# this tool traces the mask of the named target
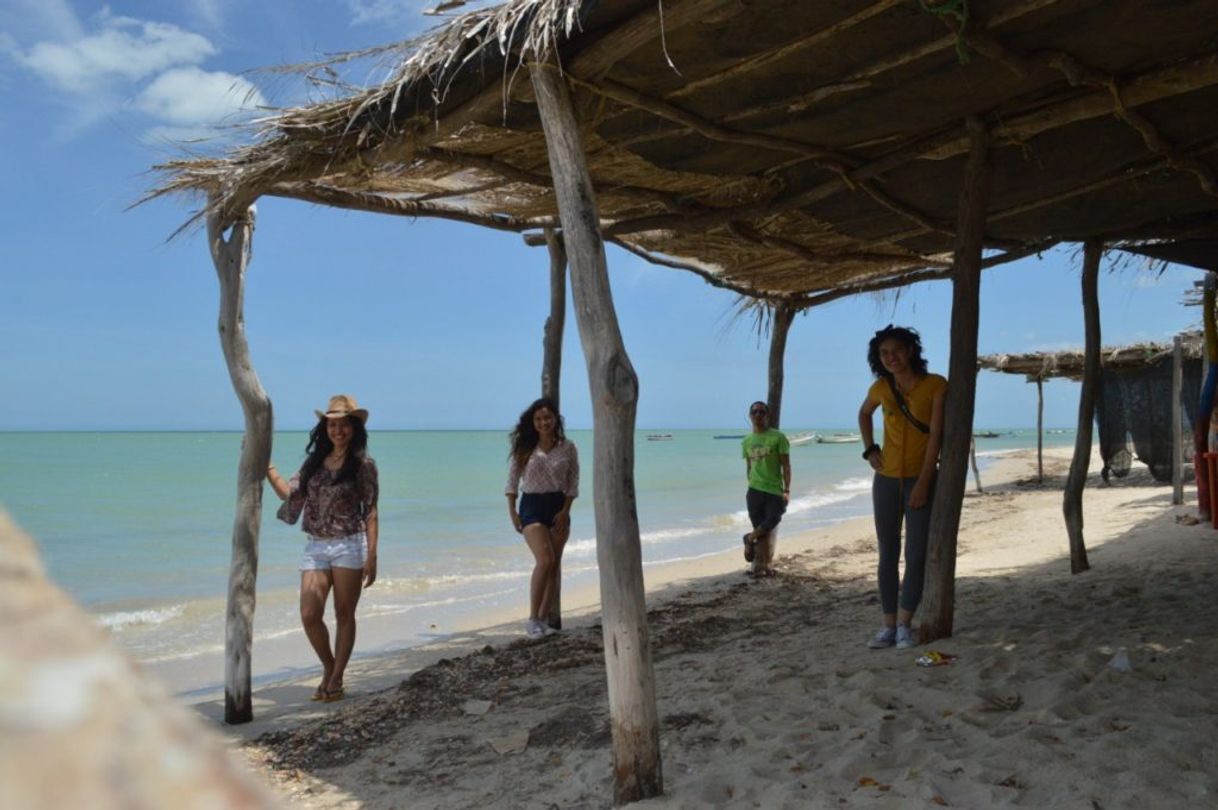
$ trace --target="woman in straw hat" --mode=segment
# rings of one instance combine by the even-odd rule
[[[505,491],[510,519],[515,529],[522,534],[536,561],[530,584],[530,611],[525,633],[532,639],[554,632],[548,621],[558,590],[562,553],[570,533],[570,508],[578,493],[579,465],[575,445],[565,438],[562,419],[555,404],[546,397],[535,401],[520,415],[518,423],[510,436],[509,473]],[[517,508],[517,493],[521,499]]]
[[[319,421],[310,434],[303,466],[289,481],[282,478],[271,463],[266,477],[283,504],[278,511],[278,518],[293,525],[303,512],[303,529],[308,537],[301,565],[300,612],[304,630],[323,666],[323,677],[312,699],[329,702],[343,698],[343,675],[353,649],[356,633],[355,611],[363,588],[371,586],[376,579],[378,527],[377,511],[378,481],[376,463],[366,455],[368,412],[347,395],[331,396],[326,412],[316,411]],[[326,601],[333,590],[336,627],[333,648],[324,618]]]

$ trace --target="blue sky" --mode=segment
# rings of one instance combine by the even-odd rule
[[[214,125],[239,118],[241,105],[289,105],[306,97],[303,82],[252,70],[411,37],[435,22],[413,0],[191,0],[100,4],[57,0],[4,0],[0,5],[0,143],[5,192],[0,217],[2,316],[0,320],[0,429],[235,429],[242,423],[216,338],[217,282],[201,232],[166,240],[194,209],[191,200],[164,200],[127,210],[155,181],[148,167],[178,153],[172,142],[217,134]],[[518,237],[457,224],[324,210],[293,201],[261,200],[245,309],[253,359],[283,429],[304,427],[332,392],[351,392],[373,411],[373,428],[504,428],[538,391],[542,324],[549,306],[545,250],[526,248]],[[623,334],[641,382],[639,425],[644,428],[744,426],[747,403],[764,395],[767,347],[745,321],[733,320],[733,297],[684,272],[651,266],[620,251],[609,251],[610,273]],[[864,348],[873,331],[893,321],[921,329],[933,370],[947,369],[951,285],[939,281],[880,296],[859,296],[813,310],[795,320],[788,347],[785,426],[850,426],[869,381]],[[1083,340],[1077,256],[1071,248],[987,272],[983,278],[980,347],[982,353],[1077,348]],[[1197,323],[1199,311],[1180,304],[1200,272],[1175,266],[1156,276],[1136,264],[1100,278],[1104,343],[1161,340]],[[1028,426],[1035,423],[1035,388],[1014,377],[984,373],[978,381],[978,427]],[[590,426],[587,381],[573,316],[568,316],[563,405],[570,427]],[[1046,423],[1065,427],[1075,422],[1078,386],[1060,381],[1046,385]]]

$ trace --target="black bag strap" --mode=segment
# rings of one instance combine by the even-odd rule
[[[924,434],[930,434],[930,427],[915,417],[910,410],[904,398],[898,389],[893,378],[889,375],[886,379],[896,402],[898,408],[913,426]]]

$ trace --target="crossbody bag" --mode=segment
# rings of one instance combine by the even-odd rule
[[[895,400],[898,408],[911,424],[923,434],[930,434],[930,427],[913,415],[904,398],[898,389],[892,377],[885,377]]]

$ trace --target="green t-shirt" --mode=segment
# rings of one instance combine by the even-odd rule
[[[780,456],[789,455],[789,441],[783,433],[775,429],[768,429],[763,432],[749,432],[742,441],[742,457],[750,460],[748,482],[750,488],[776,495],[782,495],[784,489]]]

